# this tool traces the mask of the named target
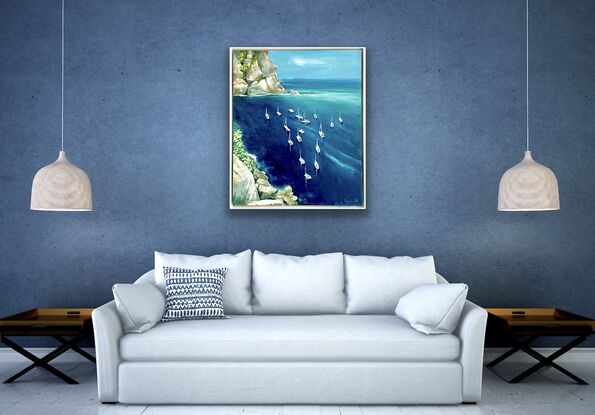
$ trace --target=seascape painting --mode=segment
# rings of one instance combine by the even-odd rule
[[[310,208],[365,209],[365,48],[230,48],[230,208]]]

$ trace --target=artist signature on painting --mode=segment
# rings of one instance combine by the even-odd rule
[[[360,202],[359,199],[343,199],[343,203],[346,204],[353,205],[351,204],[356,204]]]

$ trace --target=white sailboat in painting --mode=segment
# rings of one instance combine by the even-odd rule
[[[317,155],[318,153],[319,155],[321,151],[320,148],[318,141],[317,139],[316,147],[315,147]]]
[[[331,129],[334,129],[335,124],[334,124],[332,116],[331,115],[331,120],[329,125]]]
[[[311,175],[307,173],[307,168],[305,165],[305,171],[304,175],[305,181],[311,180],[312,178],[312,176]]]
[[[277,107],[276,115],[279,117],[281,116],[281,112],[279,111],[279,107]]]
[[[266,120],[268,121],[270,118],[270,116],[268,112],[268,107],[266,107],[265,110],[265,115],[264,115]]]
[[[299,130],[296,136],[296,141],[297,139],[298,143],[302,143],[302,137],[300,135]]]
[[[296,119],[301,120],[304,118],[302,117],[304,116],[300,115],[299,107],[298,106],[297,114],[295,116]]]
[[[315,108],[315,111],[313,115],[314,120],[315,119],[318,119],[317,111]]]
[[[325,135],[322,128],[322,123],[320,123],[319,132],[320,139],[324,139]]]
[[[301,121],[302,123],[306,125],[309,124],[310,124],[310,119],[309,121],[306,117],[306,115],[304,112],[304,115]]]
[[[305,165],[305,161],[301,155],[301,150],[300,148],[299,162],[301,166],[304,166]]]
[[[288,143],[291,149],[291,146],[293,146],[293,142],[291,138],[291,134],[289,131],[288,139]]]
[[[341,112],[339,112],[339,114],[338,121],[341,123],[339,124],[343,124],[344,121],[341,115]]]
[[[288,112],[290,113],[294,113],[294,109],[292,108],[288,108]]]
[[[297,131],[301,134],[304,134],[306,132],[302,129],[300,129]]]
[[[287,124],[287,118],[285,118],[284,127],[284,128],[286,132],[290,132],[291,131]]]
[[[316,171],[317,172],[318,172],[320,167],[319,166],[318,161],[317,163],[316,152],[315,154],[314,167]]]

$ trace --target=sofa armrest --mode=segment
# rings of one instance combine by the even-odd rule
[[[469,301],[466,301],[459,322],[458,326],[454,333],[460,339],[461,345],[461,352],[459,360],[463,371],[463,402],[479,402],[481,398],[482,376],[485,333],[487,318],[487,312],[482,308]]]
[[[94,332],[97,366],[98,400],[104,403],[118,401],[118,368],[120,361],[119,346],[120,338],[125,334],[119,317],[115,302],[112,301],[95,309],[92,313],[92,318]]]

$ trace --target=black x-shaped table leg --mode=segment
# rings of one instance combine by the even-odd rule
[[[69,384],[78,384],[78,382],[49,364],[49,362],[61,355],[68,350],[71,349],[80,354],[91,361],[95,363],[96,359],[94,357],[78,347],[77,344],[89,336],[87,333],[82,333],[69,340],[65,339],[60,336],[52,336],[62,344],[54,350],[41,358],[34,355],[5,336],[0,336],[0,341],[33,362],[33,363],[4,381],[4,383],[11,383],[34,368],[41,367]]]
[[[510,350],[487,364],[486,367],[494,373],[509,383],[518,383],[537,371],[542,368],[547,366],[551,366],[572,379],[582,385],[588,385],[588,383],[579,377],[554,362],[554,360],[558,358],[575,347],[586,339],[586,336],[580,336],[550,355],[546,357],[536,351],[528,346],[541,336],[532,336],[521,342],[513,338],[515,344]],[[492,368],[511,356],[519,350],[523,351],[538,361],[538,363],[510,380],[506,380],[497,372]]]
[[[86,338],[86,336],[82,337],[81,339],[76,342],[74,342],[75,339],[70,340],[70,341],[60,336],[52,336],[54,339],[58,341],[64,345],[68,345],[71,349],[87,359],[94,363],[96,363],[96,358],[87,352],[80,348],[77,344],[78,343]]]

